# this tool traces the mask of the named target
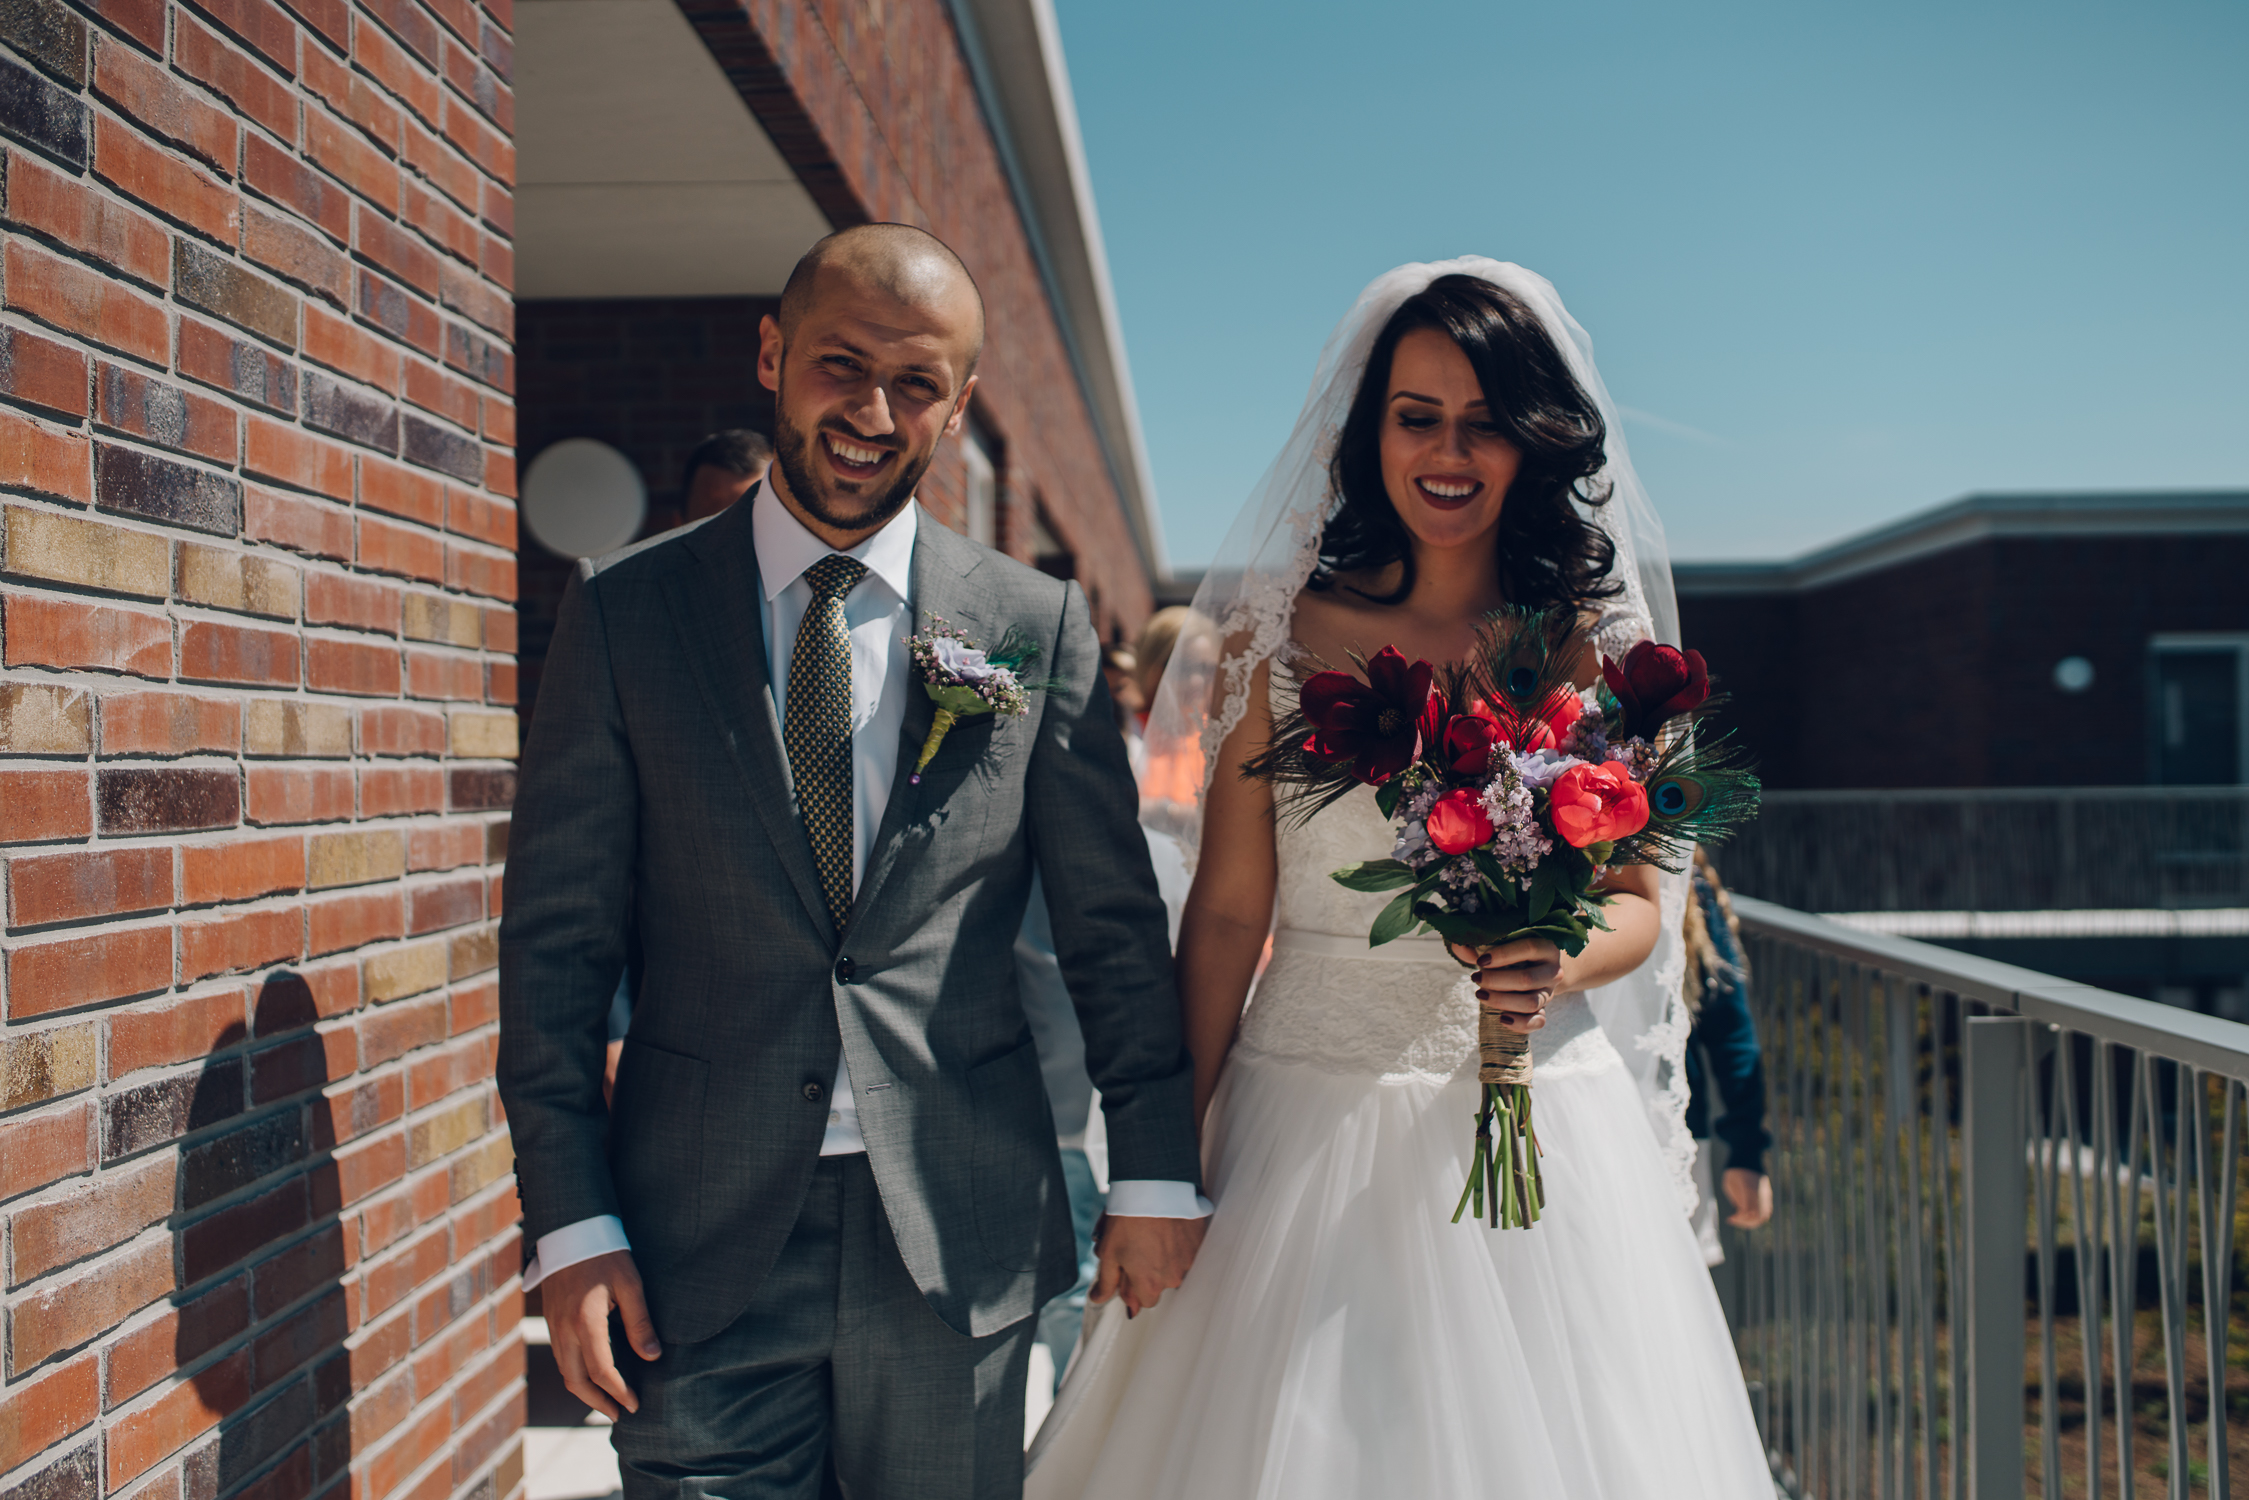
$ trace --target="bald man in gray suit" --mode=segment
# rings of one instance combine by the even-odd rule
[[[1095,1296],[1148,1306],[1185,1275],[1203,1231],[1191,1089],[1160,902],[1082,593],[945,530],[913,504],[914,487],[965,414],[984,331],[981,298],[956,256],[920,230],[878,224],[830,236],[805,257],[762,335],[760,378],[776,393],[777,461],[764,483],[717,517],[577,568],[551,646],[515,809],[502,944],[501,1088],[514,1137],[525,1223],[558,1361],[573,1392],[613,1416],[628,1498],[1011,1500],[1020,1493],[1024,1376],[1037,1309],[1077,1278],[1067,1193],[1010,952],[1037,869],[1108,1124],[1113,1181]],[[904,644],[940,619],[986,646],[1018,627],[1041,647],[1028,714],[962,718],[918,777],[913,762],[935,715]],[[634,928],[646,963],[610,1115],[601,1102],[605,1017]],[[611,1340],[612,1313],[638,1366]]]

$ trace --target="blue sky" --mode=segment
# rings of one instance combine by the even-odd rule
[[[1475,252],[1518,261],[1550,276],[1591,336],[1638,461],[1681,558],[1787,556],[1977,489],[2249,487],[2249,8],[2236,0],[2117,3],[1673,3],[1621,0],[1545,4],[1056,0],[1172,558],[1203,562],[1296,416],[1319,344],[1363,284],[1391,264]]]

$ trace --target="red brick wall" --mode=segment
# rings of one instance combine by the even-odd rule
[[[1734,701],[1728,714],[1773,786],[1787,788],[2021,787],[2137,784],[2149,780],[2147,658],[2151,636],[2168,632],[2249,632],[2249,537],[2217,535],[2011,537],[1981,541],[1797,594],[1725,596],[1688,593],[1681,600],[1685,644],[1704,650]],[[2089,691],[2065,694],[2052,682],[2054,664],[2068,655],[2090,659],[2097,675]]]
[[[515,748],[510,51],[505,0],[202,0],[6,0],[0,32],[0,857],[6,867],[0,996],[0,1218],[5,1224],[0,1487],[41,1500],[356,1497],[503,1498],[520,1486],[519,1250],[509,1148],[490,1079],[495,1032],[494,940]]]
[[[874,220],[914,223],[944,239],[966,262],[987,300],[988,336],[977,396],[977,415],[1002,450],[1003,503],[1012,526],[1039,510],[1075,562],[1103,635],[1135,632],[1153,606],[1149,585],[944,0],[678,0],[814,198],[837,225]],[[933,472],[933,511],[953,525],[942,496],[959,485],[958,457],[947,454]],[[1026,556],[1014,538],[1028,536],[1003,523],[1002,544]]]

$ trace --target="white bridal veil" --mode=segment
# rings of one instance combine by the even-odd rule
[[[1397,267],[1372,281],[1333,332],[1319,356],[1308,399],[1285,445],[1246,502],[1193,599],[1196,620],[1175,648],[1147,728],[1149,763],[1169,770],[1150,777],[1143,821],[1177,840],[1190,870],[1198,856],[1202,813],[1222,740],[1241,722],[1255,670],[1288,640],[1296,599],[1314,570],[1322,530],[1334,507],[1327,466],[1379,332],[1404,301],[1444,275],[1469,274],[1512,292],[1534,311],[1607,423],[1606,463],[1597,479],[1611,487],[1609,503],[1587,512],[1615,543],[1621,594],[1606,604],[1595,632],[1602,653],[1619,658],[1639,638],[1678,642],[1678,617],[1663,529],[1630,461],[1615,407],[1594,365],[1591,342],[1545,279],[1512,263],[1466,257]],[[1689,1025],[1683,1001],[1685,876],[1665,876],[1661,884],[1662,935],[1649,961],[1628,978],[1588,993],[1596,1014],[1639,1084],[1686,1210],[1693,1209],[1693,1145],[1685,1126],[1687,1094],[1683,1060]]]

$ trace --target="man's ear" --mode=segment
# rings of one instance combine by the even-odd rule
[[[944,429],[944,436],[953,437],[958,435],[964,423],[972,393],[976,386],[978,377],[971,375],[957,398],[952,412]]]
[[[779,324],[772,315],[760,318],[760,350],[757,369],[758,378],[766,389],[778,392],[781,378],[781,366],[785,351],[785,342]]]

